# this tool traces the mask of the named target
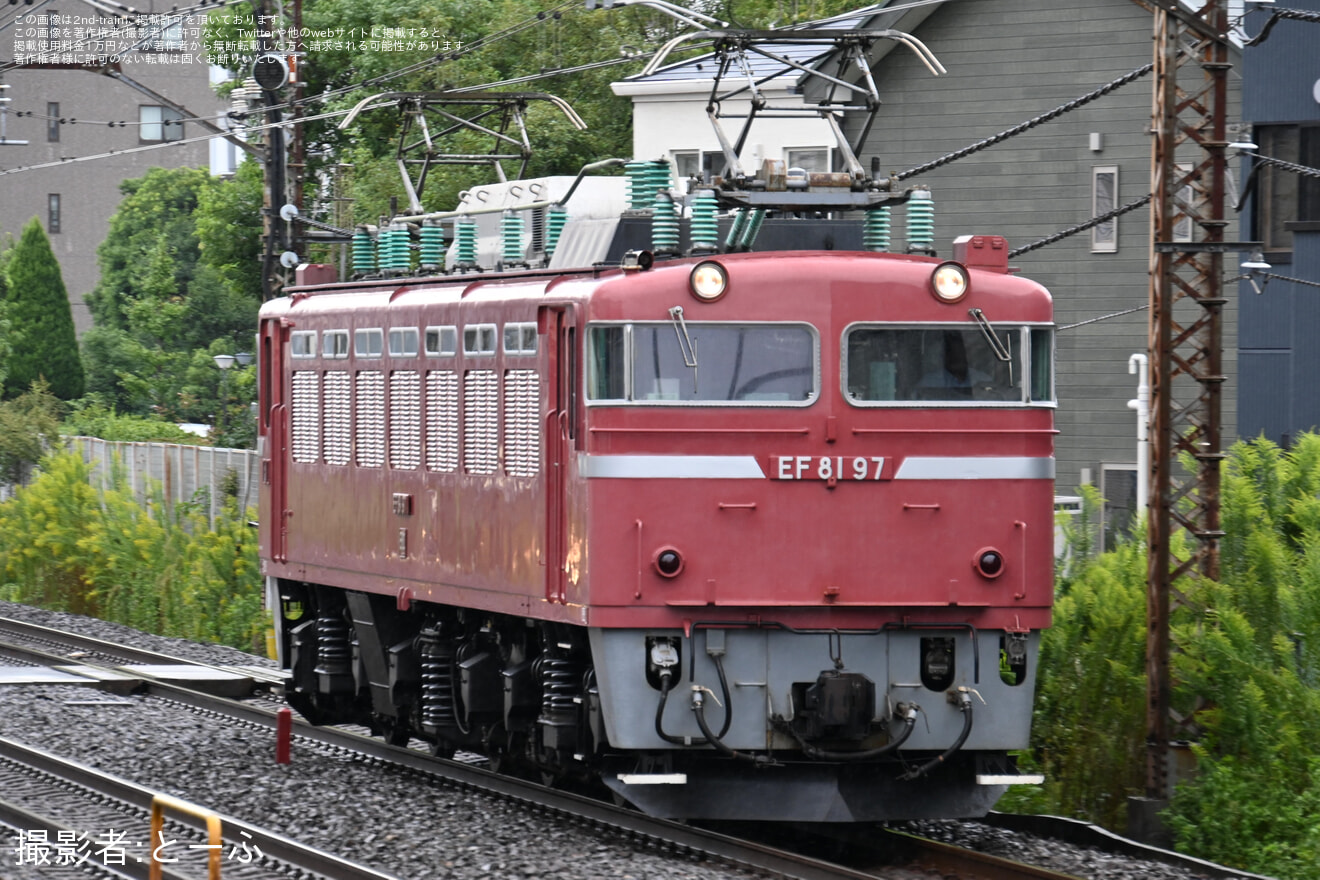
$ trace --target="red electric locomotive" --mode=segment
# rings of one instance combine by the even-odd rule
[[[982,815],[1018,776],[1009,752],[1028,746],[1039,632],[1050,622],[1053,560],[1053,324],[1049,292],[1010,273],[1004,239],[981,235],[956,241],[952,259],[840,250],[700,254],[661,260],[634,251],[613,265],[304,284],[262,308],[260,330],[261,545],[291,704],[313,722],[364,722],[396,741],[423,737],[439,752],[481,751],[497,765],[558,778],[596,778],[644,811],[669,817],[841,821]]]

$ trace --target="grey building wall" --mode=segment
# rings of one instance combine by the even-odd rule
[[[1245,279],[1239,286],[1241,309],[1240,363],[1242,395],[1239,432],[1246,438],[1262,436],[1285,445],[1303,431],[1320,429],[1320,288],[1270,278],[1259,295]],[[1243,49],[1243,119],[1254,126],[1282,124],[1320,124],[1320,24],[1298,21],[1279,21],[1261,45]],[[1274,274],[1320,283],[1320,216],[1308,222],[1294,222],[1292,251],[1272,251],[1264,255]],[[1260,240],[1263,236],[1256,219],[1268,194],[1258,188],[1243,210],[1244,237]],[[1251,12],[1245,19],[1245,32],[1258,35],[1272,12],[1268,7]],[[1289,0],[1286,7],[1320,12],[1320,0]],[[1240,167],[1242,177],[1249,173],[1252,161],[1244,158]]]
[[[107,235],[109,218],[121,202],[120,181],[143,176],[150,167],[210,167],[210,147],[207,141],[82,160],[144,145],[139,136],[139,106],[158,104],[157,100],[108,77],[84,70],[27,68],[0,72],[0,82],[7,84],[6,139],[28,141],[27,145],[0,144],[0,173],[0,190],[0,247],[35,215],[48,231],[49,195],[60,195],[60,231],[49,236],[63,273],[79,335],[92,324],[84,299],[100,278],[95,252]],[[226,109],[210,88],[208,68],[199,51],[181,52],[133,52],[121,64],[124,74],[200,115],[212,117]],[[37,25],[25,20],[50,10],[20,6],[0,6],[0,65],[15,60],[16,41]],[[87,28],[89,19],[105,20],[106,13],[76,0],[50,5],[75,21],[68,26]],[[48,141],[46,111],[49,102],[59,103],[60,116],[72,122],[59,126],[59,142]],[[197,123],[185,123],[182,134],[185,139],[206,133]],[[157,11],[150,2],[133,4],[144,13]],[[200,28],[203,16],[197,15],[184,28]],[[165,12],[170,6],[157,1],[154,6]],[[184,32],[188,43],[200,41]],[[17,111],[35,114],[18,118]],[[53,167],[28,168],[57,162]]]
[[[1152,16],[1130,0],[996,0],[992,3],[945,3],[914,31],[948,68],[947,76],[934,77],[906,50],[891,51],[874,70],[884,104],[861,157],[864,168],[878,155],[884,173],[904,171],[1044,113],[1152,61]],[[942,255],[949,255],[951,239],[962,234],[999,234],[1017,248],[1092,217],[1092,169],[1097,166],[1117,166],[1119,206],[1150,193],[1152,75],[1148,75],[1096,101],[977,154],[903,182],[930,186],[936,205],[936,239]],[[1129,355],[1147,350],[1146,310],[1074,327],[1070,325],[1147,305],[1150,209],[1141,208],[1119,218],[1117,252],[1092,254],[1091,233],[1083,233],[1011,260],[1024,274],[1046,285],[1054,295],[1058,333],[1057,494],[1073,495],[1085,468],[1098,485],[1104,463],[1135,464],[1135,415],[1126,404],[1136,393],[1136,379],[1128,373]],[[1230,301],[1225,314],[1225,437],[1234,437],[1236,418],[1236,304]],[[1103,148],[1092,151],[1091,133],[1100,134]],[[848,134],[855,139],[860,119],[852,119]],[[1231,79],[1235,105],[1241,80]],[[901,229],[902,209],[895,210],[896,230]],[[1235,224],[1224,237],[1237,238]]]

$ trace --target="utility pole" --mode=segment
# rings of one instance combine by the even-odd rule
[[[256,11],[256,42],[257,56],[253,66],[253,77],[262,91],[262,104],[265,108],[266,144],[263,202],[264,242],[262,260],[262,287],[263,301],[276,298],[286,282],[287,268],[280,261],[288,248],[286,221],[279,214],[287,199],[285,142],[280,93],[288,82],[288,61],[283,52],[272,51],[271,17],[266,0],[262,0]]]
[[[1224,241],[1225,213],[1227,83],[1230,69],[1227,0],[1207,0],[1200,10],[1191,12],[1174,0],[1138,1],[1154,14],[1153,187],[1149,335],[1151,409],[1148,525],[1146,802],[1131,818],[1136,833],[1156,827],[1154,815],[1167,801],[1170,789],[1168,766],[1171,740],[1189,736],[1191,718],[1174,714],[1170,668],[1170,614],[1189,602],[1173,584],[1181,577],[1219,577],[1220,485],[1223,367],[1223,253],[1241,249],[1241,243]],[[1175,556],[1171,544],[1178,530],[1189,536],[1182,559]]]

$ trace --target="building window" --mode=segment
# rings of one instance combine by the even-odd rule
[[[144,142],[152,142],[175,141],[183,138],[183,130],[182,114],[172,108],[150,105],[141,105],[139,120],[140,125],[139,134],[140,140]]]
[[[47,142],[60,142],[60,106],[58,102],[47,102]]]
[[[676,151],[672,153],[676,176],[680,189],[684,189],[687,182],[694,178],[698,178],[707,183],[723,175],[726,162],[723,151]]]
[[[1118,166],[1097,166],[1092,168],[1092,217],[1097,217],[1112,211],[1117,207],[1118,183]],[[1117,217],[1092,227],[1092,253],[1113,253],[1118,251]]]
[[[829,148],[792,148],[783,151],[787,168],[800,168],[808,173],[827,172],[831,170]]]
[[[61,194],[48,194],[48,234],[57,234],[61,232]]]
[[[1197,211],[1196,199],[1197,195],[1194,187],[1190,183],[1179,188],[1177,198],[1179,204],[1175,206],[1175,218],[1172,231],[1172,241],[1185,243],[1193,241],[1194,228],[1193,213]],[[1175,171],[1180,178],[1192,172],[1192,166],[1187,164],[1178,164]]]
[[[1320,180],[1277,167],[1261,163],[1256,169],[1257,180],[1255,206],[1256,237],[1263,242],[1266,252],[1285,252],[1293,249],[1292,233],[1302,224],[1307,224],[1306,229],[1320,229]],[[1320,124],[1259,126],[1255,135],[1260,155],[1310,167],[1320,167]]]

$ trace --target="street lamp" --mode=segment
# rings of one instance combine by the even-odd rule
[[[216,433],[213,443],[224,435],[224,416],[228,395],[227,391],[228,377],[228,372],[238,360],[236,356],[228,354],[218,354],[213,356],[214,362],[222,372],[221,391],[221,397],[217,416]]]

